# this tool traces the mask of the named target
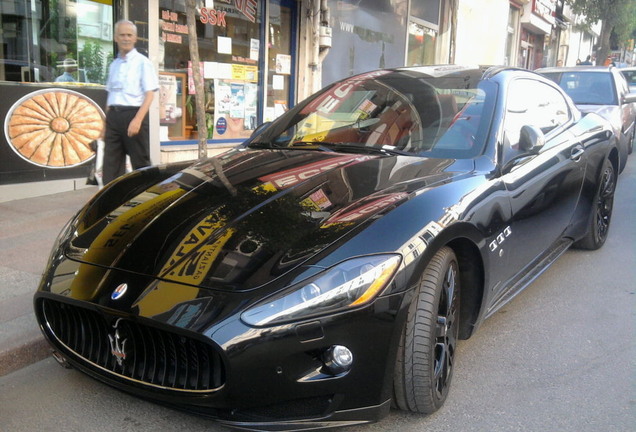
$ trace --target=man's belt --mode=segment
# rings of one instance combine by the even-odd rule
[[[138,110],[139,108],[138,106],[134,106],[116,105],[110,105],[109,108],[109,110],[111,110],[115,112],[121,112],[125,111]]]

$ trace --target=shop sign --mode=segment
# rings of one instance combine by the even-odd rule
[[[253,24],[256,20],[257,0],[235,0],[235,5],[240,12],[244,14]]]
[[[533,5],[533,12],[537,15],[549,21],[552,19],[553,13],[556,9],[555,0],[534,0]]]
[[[200,21],[204,24],[216,25],[222,27],[227,27],[225,18],[227,13],[228,12],[215,9],[211,9],[203,7],[201,10],[201,14]],[[235,8],[245,16],[252,23],[256,22],[256,17],[258,4],[258,0],[235,0],[234,3]]]
[[[204,7],[201,10],[200,22],[204,24],[216,25],[222,27],[227,27],[226,23],[225,18],[227,12],[213,9],[209,9]]]
[[[164,42],[168,42],[182,44],[183,40],[181,34],[188,35],[188,29],[187,25],[177,23],[179,15],[177,12],[173,12],[169,10],[162,10],[161,13],[162,24],[161,28],[162,32],[162,38]]]

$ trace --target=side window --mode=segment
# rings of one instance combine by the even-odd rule
[[[622,96],[627,93],[629,93],[629,88],[626,79],[619,73],[621,72],[615,72],[617,73],[613,73],[615,82],[617,83],[618,91],[619,91],[619,95]]]
[[[542,82],[526,79],[512,81],[509,87],[506,105],[504,124],[506,146],[513,149],[517,148],[521,128],[525,125],[531,125],[537,127],[547,134],[552,130],[568,121],[570,114],[567,102],[558,90]]]

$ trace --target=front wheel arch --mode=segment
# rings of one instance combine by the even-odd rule
[[[467,339],[474,333],[482,304],[484,295],[484,264],[478,249],[474,243],[465,238],[458,238],[448,243],[448,246],[452,248],[458,260],[460,281],[462,288],[462,295],[460,299],[460,318],[459,339]]]

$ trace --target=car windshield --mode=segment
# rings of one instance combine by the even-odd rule
[[[617,105],[618,103],[611,72],[585,72],[569,71],[567,72],[547,72],[542,74],[556,82],[571,98],[576,105]]]
[[[486,81],[479,81],[484,71],[477,69],[446,72],[433,76],[420,72],[416,69],[390,71],[378,71],[357,76],[338,82],[306,100],[288,112],[252,140],[249,146],[254,147],[301,149],[313,149],[327,151],[420,155],[429,157],[450,158],[471,158],[481,153],[492,117],[496,88],[494,84]]]

